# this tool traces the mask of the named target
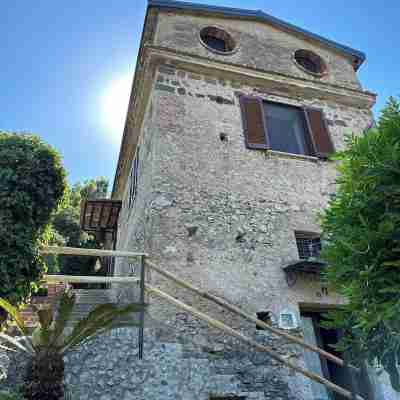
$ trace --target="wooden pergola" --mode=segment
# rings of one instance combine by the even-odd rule
[[[115,241],[118,225],[119,214],[122,206],[122,202],[118,200],[102,199],[98,199],[94,200],[84,200],[81,205],[80,226],[83,231],[94,234],[99,240],[105,240],[107,233],[111,234],[113,242]]]
[[[101,242],[105,248],[111,249],[115,250],[118,230],[118,219],[122,205],[122,201],[107,199],[95,199],[91,200],[85,200],[81,203],[80,226],[82,230],[95,236],[97,240]],[[113,274],[115,263],[114,257],[105,257],[102,262],[103,266],[109,275]]]

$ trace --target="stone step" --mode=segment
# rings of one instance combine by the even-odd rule
[[[99,289],[87,290],[78,290],[74,290],[76,297],[76,304],[86,303],[91,304],[91,303],[96,304],[101,304],[116,301],[115,296],[113,291],[105,289],[106,290]]]
[[[114,292],[108,289],[75,289],[74,292],[76,296],[76,301],[75,306],[70,319],[69,325],[73,325],[78,321],[87,316],[89,312],[96,308],[99,305],[109,303],[115,303],[115,299]]]

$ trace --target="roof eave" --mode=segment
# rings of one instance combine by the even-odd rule
[[[148,0],[148,7],[167,8],[181,10],[198,11],[234,17],[249,18],[268,23],[304,36],[317,41],[340,52],[352,57],[354,60],[354,69],[357,70],[366,59],[365,53],[321,36],[272,16],[260,10],[250,10],[235,8],[224,7],[171,0]]]

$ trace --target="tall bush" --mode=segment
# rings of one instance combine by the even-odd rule
[[[338,311],[331,314],[332,321],[330,325],[344,329],[345,335],[341,343],[342,349],[346,350],[356,359],[367,359],[371,363],[379,362],[390,375],[392,386],[400,392],[399,366],[400,362],[400,103],[391,98],[375,127],[362,136],[349,136],[347,149],[336,156],[340,161],[337,196],[330,201],[329,206],[322,216],[322,225],[325,241],[322,257],[328,262],[327,279],[335,288],[347,298],[348,304]]]
[[[44,264],[38,252],[38,246],[49,234],[48,226],[53,212],[61,203],[66,186],[66,175],[59,154],[51,147],[34,135],[11,133],[0,131],[0,297],[7,299],[14,304],[21,302],[30,294],[32,286],[40,277],[45,268]]]
[[[53,231],[64,239],[64,245],[69,247],[88,248],[102,248],[101,240],[94,235],[90,235],[82,231],[80,224],[81,202],[85,200],[103,199],[108,197],[108,180],[102,176],[98,178],[76,183],[67,191],[63,205],[55,215],[52,223]],[[64,274],[81,275],[87,276],[89,275],[104,274],[105,271],[101,269],[98,272],[95,267],[97,259],[96,257],[66,256],[62,256],[57,259],[59,271]],[[100,284],[87,284],[82,283],[72,285],[77,288],[96,288],[103,286]]]

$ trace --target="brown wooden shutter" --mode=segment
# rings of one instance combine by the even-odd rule
[[[333,143],[331,139],[326,121],[322,110],[314,108],[306,108],[305,110],[307,122],[309,128],[312,141],[315,148],[315,155],[321,158],[326,158],[335,151]]]
[[[257,97],[245,96],[241,96],[240,100],[245,139],[247,148],[252,149],[268,149],[269,147],[265,129],[265,125],[263,107],[262,99]]]

